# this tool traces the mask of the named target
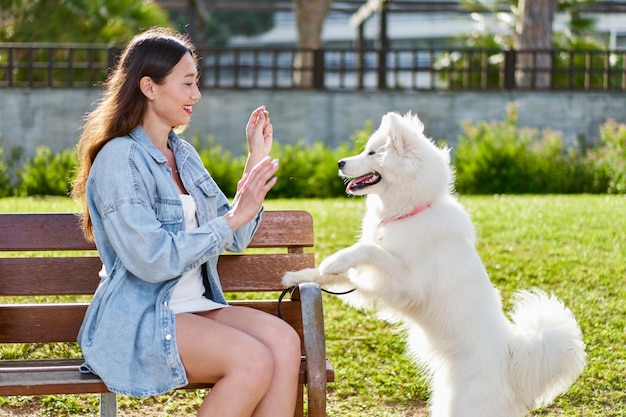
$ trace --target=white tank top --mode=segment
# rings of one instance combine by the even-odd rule
[[[175,314],[182,313],[205,311],[226,307],[226,305],[215,302],[203,296],[205,289],[202,279],[201,267],[199,266],[184,273],[177,284],[175,285],[169,305],[170,308]],[[185,226],[185,231],[190,230],[198,227],[195,202],[191,196],[186,194],[180,194],[184,214]]]

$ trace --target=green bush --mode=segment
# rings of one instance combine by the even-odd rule
[[[45,146],[39,146],[36,150],[36,154],[26,162],[22,170],[18,171],[18,176],[20,180],[18,187],[18,194],[22,196],[39,195],[48,195],[65,196],[69,194],[71,186],[72,174],[77,164],[76,154],[71,150],[66,150],[56,154],[49,148]]]
[[[341,196],[345,195],[345,186],[343,182],[338,176],[338,161],[344,157],[353,155],[360,150],[360,144],[372,134],[372,124],[369,120],[363,129],[354,133],[349,143],[343,143],[333,149],[319,141],[311,145],[306,145],[303,141],[299,141],[295,144],[276,145],[272,153],[273,157],[279,158],[280,164],[278,175],[278,182],[272,190],[270,196],[276,198],[324,198]]]
[[[230,151],[226,150],[219,144],[215,144],[213,137],[208,137],[203,145],[199,135],[195,135],[191,141],[196,148],[204,165],[220,187],[220,188],[227,196],[231,197],[235,195],[237,188],[237,184],[242,175],[245,165],[246,159],[246,155],[242,155],[234,157]]]
[[[336,148],[331,148],[321,142],[317,142],[312,145],[307,145],[301,140],[293,144],[280,144],[275,140],[271,156],[279,160],[278,182],[269,193],[269,198],[324,198],[344,195],[344,184],[338,176],[337,162],[341,158],[352,155],[358,151],[358,147],[368,139],[372,131],[372,124],[369,120],[363,129],[356,132],[351,139],[351,144],[343,143]],[[238,182],[245,166],[246,155],[234,156],[220,145],[215,143],[212,137],[207,138],[205,147],[197,134],[192,141],[209,172],[225,194],[230,197],[234,196]]]
[[[463,123],[465,135],[460,137],[455,152],[456,188],[459,192],[467,194],[511,194],[534,193],[574,193],[590,191],[589,184],[593,175],[589,171],[590,165],[583,162],[583,154],[578,147],[566,147],[560,133],[547,130],[540,131],[532,128],[520,128],[518,122],[518,109],[514,104],[507,108],[506,121]]]
[[[270,193],[273,197],[296,198],[328,197],[343,195],[343,183],[337,175],[338,171],[337,163],[340,158],[349,154],[349,146],[343,145],[334,150],[319,142],[309,146],[305,145],[303,141],[299,141],[295,144],[280,145],[275,148],[273,154],[280,162],[277,183]]]
[[[463,194],[582,193],[601,193],[626,194],[626,125],[610,120],[600,127],[600,138],[593,148],[587,149],[585,144],[567,147],[559,132],[518,127],[518,108],[509,105],[504,121],[464,123],[465,135],[461,136],[454,151],[454,165],[456,173],[456,190]],[[301,140],[293,144],[281,144],[275,141],[271,156],[280,160],[277,185],[269,192],[268,198],[323,198],[343,196],[345,185],[339,177],[337,163],[341,158],[358,153],[373,131],[372,122],[368,120],[363,129],[355,132],[349,141],[332,148],[319,141],[309,146]],[[12,162],[4,163],[2,146],[0,149],[0,197],[12,195],[68,195],[72,173],[76,164],[76,157],[71,149],[55,155],[50,148],[41,145],[20,171],[14,168],[18,154],[9,157]],[[246,162],[246,155],[235,156],[209,137],[204,141],[197,135],[191,138],[205,166],[227,196],[233,197]],[[18,180],[17,184],[11,185],[11,178]]]
[[[593,182],[592,186],[594,192],[617,194],[626,194],[626,124],[618,124],[613,120],[609,120],[600,127],[600,143],[598,147],[590,150],[587,154],[587,164],[593,173]]]

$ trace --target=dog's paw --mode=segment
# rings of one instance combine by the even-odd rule
[[[323,261],[319,266],[319,273],[323,275],[336,275],[345,273],[350,267],[343,261],[344,257],[332,255]]]
[[[300,283],[309,282],[318,282],[321,276],[319,271],[315,268],[308,268],[298,271],[286,272],[282,279],[282,284],[286,287],[291,287],[296,285]]]

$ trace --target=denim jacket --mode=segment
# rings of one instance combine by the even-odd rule
[[[213,301],[226,304],[217,273],[217,258],[224,250],[241,251],[248,245],[260,222],[262,208],[255,219],[233,233],[223,216],[231,207],[227,199],[207,172],[194,148],[171,131],[167,142],[174,153],[183,185],[196,202],[199,228],[185,232],[182,204],[164,156],[152,143],[142,128],[137,126],[129,135],[110,140],[99,152],[90,171],[86,193],[98,251],[103,263],[101,281],[87,310],[77,338],[86,360],[82,371],[98,374],[111,391],[129,396],[153,396],[188,384],[176,344],[175,317],[168,305],[174,287],[183,272],[206,263]]]

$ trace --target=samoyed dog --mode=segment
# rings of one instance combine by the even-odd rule
[[[524,415],[529,409],[547,404],[570,387],[582,371],[585,363],[585,350],[580,329],[573,315],[559,300],[539,290],[518,292],[509,320],[503,312],[499,293],[492,285],[475,248],[476,232],[468,214],[452,194],[453,177],[448,149],[439,147],[423,134],[423,125],[416,115],[391,113],[385,115],[361,154],[339,160],[339,174],[349,180],[346,191],[350,195],[367,195],[366,208],[359,242],[328,257],[316,268],[286,273],[282,281],[287,288],[301,282],[316,282],[326,289],[342,290],[357,289],[345,300],[358,307],[374,309],[383,319],[401,323],[406,328],[408,352],[427,373],[431,382],[431,415],[437,417],[512,417]]]

